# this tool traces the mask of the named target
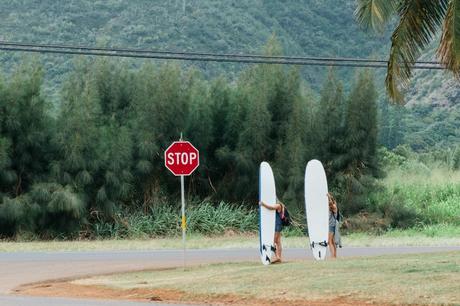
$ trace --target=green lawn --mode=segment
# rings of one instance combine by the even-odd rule
[[[21,242],[0,242],[0,252],[52,251],[77,251],[132,250],[171,249],[182,248],[182,240],[180,236],[175,238],[159,238],[144,240],[107,240],[65,241]],[[450,226],[441,226],[437,225],[415,230],[395,230],[379,236],[360,233],[352,234],[343,237],[342,241],[344,246],[447,246],[460,245],[460,227]],[[238,234],[240,235],[208,237],[197,235],[192,235],[187,238],[187,248],[258,248],[258,238],[257,234]],[[298,237],[284,237],[282,241],[285,248],[298,248],[307,247],[309,240],[305,237],[302,236]]]
[[[410,304],[425,305],[432,304],[453,305],[460,302],[460,252],[412,255],[401,255],[360,258],[345,258],[334,261],[317,262],[313,261],[291,262],[278,265],[264,266],[258,263],[241,263],[208,265],[190,268],[185,271],[178,269],[113,275],[96,277],[73,281],[78,285],[96,285],[119,289],[147,288],[186,291],[181,299],[199,301],[206,297],[216,297],[231,294],[242,300],[266,297],[274,301],[319,301],[341,299],[345,301],[357,301],[373,303]]]

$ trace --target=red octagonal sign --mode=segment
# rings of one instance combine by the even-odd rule
[[[186,141],[178,141],[172,143],[166,150],[164,154],[165,165],[174,175],[179,176],[188,176],[192,174],[195,169],[199,166],[199,152],[190,142]]]

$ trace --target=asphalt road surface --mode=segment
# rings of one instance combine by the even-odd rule
[[[24,284],[55,279],[77,278],[91,275],[130,271],[163,268],[179,267],[183,265],[183,250],[154,250],[152,251],[109,251],[87,252],[38,252],[16,253],[0,253],[0,305],[5,306],[74,306],[93,305],[97,306],[110,305],[116,306],[163,305],[159,303],[147,303],[116,301],[101,301],[59,298],[25,297],[14,295],[14,288]],[[186,265],[226,262],[253,261],[259,261],[258,249],[203,249],[201,250],[187,250]],[[454,247],[399,247],[395,248],[379,247],[354,247],[339,249],[339,256],[347,257],[354,256],[373,256],[389,254],[402,254],[436,252],[460,250],[460,246]],[[287,249],[283,251],[285,260],[312,259],[311,253],[304,249]]]

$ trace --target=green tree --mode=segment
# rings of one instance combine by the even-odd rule
[[[1,178],[0,191],[12,197],[16,197],[27,191],[36,179],[42,179],[47,176],[50,159],[53,153],[53,148],[50,141],[54,122],[48,113],[48,105],[41,94],[43,75],[41,67],[35,63],[28,62],[18,68],[6,86],[0,86],[0,149],[3,168]]]
[[[86,217],[86,205],[81,194],[77,194],[71,185],[63,186],[54,182],[48,183],[35,183],[28,195],[29,203],[27,204],[28,210],[21,219],[29,220],[23,227],[29,231],[38,233],[41,238],[63,237],[64,238],[76,236],[83,225],[87,222]]]
[[[283,134],[279,135],[276,156],[277,187],[280,192],[278,193],[289,207],[298,210],[303,207],[304,169],[305,165],[312,155],[312,141],[311,132],[309,126],[311,118],[309,112],[309,105],[307,101],[307,97],[303,95],[300,75],[298,70],[292,69],[285,79],[286,95],[282,101],[284,103],[289,104],[290,112],[286,114],[286,127]]]
[[[83,206],[81,201],[77,200],[72,203],[66,199],[78,199],[70,186],[65,188],[59,185],[47,182],[51,180],[49,173],[49,165],[57,152],[57,147],[53,141],[55,120],[48,114],[50,107],[41,96],[42,84],[42,74],[40,66],[27,62],[28,66],[21,66],[15,73],[11,81],[6,87],[0,86],[0,133],[0,166],[1,170],[0,181],[0,188],[3,193],[0,200],[0,236],[13,236],[20,231],[37,231],[42,235],[49,229],[54,229],[59,235],[71,228],[70,223],[79,224],[83,215]],[[41,201],[43,193],[37,192],[38,186],[56,186],[50,193],[50,197]],[[51,223],[59,222],[62,226],[56,229]]]
[[[244,163],[243,157],[238,150],[239,146],[240,133],[248,115],[248,109],[250,101],[249,94],[248,85],[243,82],[238,82],[236,86],[231,91],[227,91],[226,96],[222,102],[216,102],[216,111],[220,110],[220,117],[224,119],[221,124],[215,123],[214,127],[219,129],[215,131],[214,141],[222,140],[216,148],[215,153],[216,161],[219,166],[216,170],[218,181],[216,184],[216,197],[222,199],[231,200],[233,201],[238,198],[239,191],[235,190],[240,170],[239,164],[242,160]],[[216,92],[215,88],[212,92]]]
[[[344,166],[338,178],[338,183],[339,187],[345,190],[345,198],[343,199],[346,204],[346,211],[354,213],[365,207],[365,203],[362,196],[366,194],[366,188],[372,184],[372,178],[379,175],[379,167],[377,157],[377,139],[378,135],[377,126],[377,94],[374,83],[373,76],[368,72],[364,72],[359,74],[357,81],[348,98],[345,119],[345,132],[344,153],[341,158],[341,162]]]
[[[404,135],[406,131],[405,123],[407,110],[404,106],[400,105],[391,105],[387,103],[384,99],[379,105],[380,109],[379,115],[379,143],[389,149],[393,149],[404,142]]]
[[[101,112],[98,97],[97,91],[93,77],[91,74],[92,62],[80,59],[75,64],[75,71],[70,75],[63,88],[61,108],[57,120],[57,131],[55,141],[59,153],[52,165],[52,172],[56,181],[65,186],[71,186],[78,193],[82,195],[83,200],[85,207],[99,210],[96,206],[95,196],[98,189],[96,178],[101,166],[100,155],[98,148],[99,143],[101,139],[101,132],[98,125],[98,118]],[[42,191],[43,194],[49,191]]]
[[[390,97],[396,101],[403,103],[403,97],[400,87],[407,88],[412,72],[412,66],[424,50],[435,38],[442,26],[442,35],[438,50],[438,57],[441,62],[458,77],[460,73],[460,0],[423,1],[419,0],[359,0],[355,14],[359,23],[368,29],[382,30],[384,24],[388,23],[393,16],[397,16],[398,21],[391,38],[391,44],[386,82],[387,91]]]
[[[283,102],[286,96],[286,77],[283,68],[279,66],[262,64],[250,68],[239,77],[234,96],[228,107],[228,117],[226,118],[227,130],[223,135],[225,140],[224,146],[216,150],[217,157],[220,161],[229,164],[228,171],[222,181],[226,189],[231,190],[228,194],[228,199],[234,200],[249,199],[256,199],[257,188],[248,188],[252,182],[257,180],[258,166],[263,160],[274,162],[276,150],[281,135],[286,136],[287,116],[292,105]],[[279,44],[273,36],[265,48],[265,55],[280,55],[281,49]]]
[[[232,110],[232,103],[236,102],[233,97],[234,93],[233,89],[228,85],[228,81],[221,77],[211,81],[209,92],[209,98],[212,102],[211,114],[212,126],[212,132],[211,143],[209,144],[208,161],[208,171],[209,184],[216,198],[223,195],[219,194],[225,186],[225,184],[220,185],[223,188],[219,188],[218,183],[224,179],[226,174],[231,171],[231,165],[225,161],[225,156],[227,151],[235,149],[236,142],[235,138],[229,136],[232,132],[230,122],[232,115],[235,115]]]
[[[70,185],[78,192],[85,195],[85,202],[91,212],[91,216],[111,218],[120,205],[130,198],[133,178],[132,171],[133,148],[131,132],[128,119],[129,111],[132,107],[130,95],[126,94],[132,86],[130,79],[126,77],[127,73],[123,68],[117,69],[112,63],[103,62],[83,61],[77,62],[75,73],[71,75],[64,88],[62,105],[58,120],[59,130],[56,139],[60,149],[60,157],[54,165],[54,172],[59,181],[64,185]]]
[[[25,217],[27,216],[26,212],[30,213],[29,206],[30,208],[30,201],[27,195],[24,194],[14,198],[6,197],[2,197],[0,204],[0,237],[12,237],[19,232],[24,225],[29,225]]]
[[[13,181],[12,176],[13,178],[13,173],[10,169],[11,162],[10,155],[10,147],[11,145],[9,139],[5,138],[1,137],[3,138],[0,138],[0,186],[2,186],[2,190],[0,192],[0,197],[2,197],[3,192],[3,187],[12,183]]]
[[[316,118],[317,122],[316,127],[319,137],[316,143],[317,149],[317,156],[325,165],[327,174],[334,178],[337,172],[341,169],[340,158],[343,154],[343,144],[345,135],[344,130],[344,107],[345,99],[342,84],[336,79],[335,72],[331,70],[326,81],[321,91],[321,96]]]
[[[236,166],[237,171],[234,183],[235,198],[245,199],[249,198],[256,199],[257,188],[250,188],[250,186],[254,186],[251,182],[257,181],[258,169],[259,163],[265,160],[270,161],[274,155],[274,141],[270,139],[271,127],[271,115],[268,108],[268,92],[270,89],[264,81],[264,70],[259,67],[252,69],[240,80],[239,89],[244,92],[246,108],[247,112],[240,127],[240,132],[238,136],[238,143],[235,150]]]
[[[115,62],[114,62],[104,58],[96,60],[91,70],[91,72],[101,111],[100,114],[104,124],[108,122],[115,122],[120,125],[124,125],[128,122],[129,112],[132,106],[134,94],[134,78],[133,74],[129,69],[127,63],[123,62],[115,64]]]
[[[185,132],[186,139],[190,141],[200,152],[200,167],[195,171],[191,177],[191,182],[189,185],[195,194],[207,196],[213,192],[212,188],[210,174],[212,163],[213,154],[211,146],[213,142],[213,122],[214,124],[213,113],[214,101],[211,100],[208,84],[197,71],[190,71],[188,78],[187,95],[188,96],[187,103],[189,108],[188,113]]]
[[[134,166],[136,171],[135,184],[145,209],[151,204],[164,201],[168,196],[177,190],[177,180],[164,169],[163,152],[172,142],[178,140],[181,133],[186,133],[188,110],[186,82],[181,69],[176,65],[167,64],[157,68],[149,64],[145,64],[135,78],[136,84],[131,119],[134,141]]]
[[[406,128],[405,127],[405,115],[407,111],[405,107],[398,105],[390,106],[391,111],[390,112],[390,121],[389,142],[388,144],[390,149],[393,149],[400,145],[404,143],[404,136]]]

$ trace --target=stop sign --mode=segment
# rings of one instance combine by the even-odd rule
[[[186,141],[178,141],[172,143],[165,151],[164,155],[165,161],[165,165],[174,175],[179,176],[187,176],[192,174],[195,169],[199,166],[199,152],[190,142]]]

